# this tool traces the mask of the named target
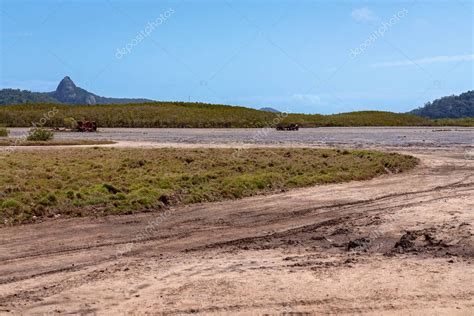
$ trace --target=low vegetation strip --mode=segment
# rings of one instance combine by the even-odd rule
[[[438,120],[433,120],[409,114],[374,111],[353,112],[330,115],[285,114],[262,111],[243,107],[197,103],[175,102],[154,102],[154,103],[115,105],[84,105],[32,104],[0,106],[0,123],[10,127],[26,127],[31,126],[31,122],[36,122],[53,109],[55,114],[44,121],[44,126],[51,127],[59,127],[64,126],[66,120],[73,118],[77,121],[95,121],[99,127],[182,128],[250,128],[270,126],[274,126],[279,123],[290,124],[297,124],[302,127],[345,126],[441,126],[445,125],[474,126],[474,118]]]
[[[114,144],[114,141],[102,140],[79,140],[81,139],[76,140],[72,139],[73,140],[59,140],[37,141],[32,141],[19,138],[11,138],[1,139],[0,137],[0,147],[15,146],[60,146],[83,145],[99,145]],[[1,153],[1,148],[0,151]]]
[[[0,226],[36,221],[51,217],[102,216],[112,214],[128,214],[137,212],[154,211],[173,205],[233,199],[313,185],[367,179],[383,174],[403,172],[417,165],[417,159],[406,155],[360,150],[312,149],[249,149],[239,155],[234,155],[234,149],[146,149],[140,150],[96,147],[84,149],[52,149],[45,151],[14,152],[0,160]]]

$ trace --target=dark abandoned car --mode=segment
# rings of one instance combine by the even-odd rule
[[[298,131],[299,129],[299,128],[298,124],[288,124],[286,125],[280,124],[276,126],[276,130],[281,131]]]
[[[79,132],[96,132],[97,130],[97,126],[96,122],[92,121],[78,121],[77,123],[76,130]]]

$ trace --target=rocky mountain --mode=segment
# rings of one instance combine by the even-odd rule
[[[432,119],[447,118],[457,118],[474,117],[474,89],[461,94],[457,96],[455,95],[443,97],[433,101],[427,103],[423,106],[408,113]]]
[[[50,93],[51,96],[57,100],[62,103],[77,104],[98,104],[94,94],[90,93],[82,88],[78,88],[70,78],[67,76],[62,79],[57,88],[54,92]]]
[[[55,91],[51,92],[42,93],[16,89],[6,89],[0,90],[0,105],[11,104],[34,103],[53,103],[76,104],[88,105],[101,104],[119,104],[136,103],[153,102],[152,100],[144,99],[116,98],[111,98],[99,96],[79,87],[78,88],[68,75],[61,80],[61,81]]]

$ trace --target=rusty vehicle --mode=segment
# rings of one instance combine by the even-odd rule
[[[288,124],[286,125],[280,124],[276,126],[276,130],[281,131],[298,131],[299,129],[299,128],[298,124]]]
[[[75,131],[82,132],[96,132],[97,130],[97,125],[95,121],[77,121],[77,124],[75,128]]]
[[[51,131],[58,132],[96,132],[97,130],[97,123],[94,121],[76,121],[73,119],[67,121],[67,123],[65,119],[65,126],[67,127],[57,127],[51,128]]]

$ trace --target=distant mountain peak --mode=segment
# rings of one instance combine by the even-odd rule
[[[59,83],[55,91],[49,92],[33,92],[25,90],[5,89],[0,89],[0,105],[9,104],[34,103],[55,103],[87,105],[104,104],[116,104],[139,103],[155,102],[152,100],[147,99],[121,98],[114,98],[102,97],[77,86],[69,76],[65,76]]]
[[[276,113],[280,113],[280,111],[276,109],[269,107],[264,107],[262,108],[261,108],[258,110],[263,111]]]
[[[60,82],[56,90],[53,94],[55,98],[64,103],[73,103],[92,104],[96,104],[95,100],[94,95],[84,90],[77,87],[69,76],[65,76]]]
[[[57,87],[56,92],[56,94],[62,98],[75,97],[73,96],[77,87],[76,86],[69,76],[65,76],[60,82]]]
[[[65,76],[60,82],[57,87],[56,91],[66,88],[76,88],[76,86],[75,84],[69,76]]]
[[[145,99],[117,98],[113,98],[103,97],[90,92],[77,86],[69,76],[65,76],[59,83],[55,91],[49,92],[33,92],[25,90],[5,89],[0,90],[0,105],[7,104],[32,103],[51,103],[76,104],[86,105],[105,104],[116,104],[139,103],[154,102],[153,100]]]
[[[44,100],[55,103],[76,104],[92,105],[99,104],[113,104],[136,103],[153,102],[152,100],[144,99],[114,98],[110,98],[99,96],[77,86],[69,76],[65,76],[59,83],[55,91],[54,92],[27,94],[26,90],[23,94],[26,102],[36,102]],[[0,100],[0,104],[4,104],[7,102]],[[9,102],[13,104],[18,102]],[[17,98],[22,99],[18,95]],[[17,103],[24,103],[23,101]]]
[[[74,82],[72,80],[69,76],[65,76],[60,82],[58,86],[58,87],[62,84],[71,85],[75,86]]]

